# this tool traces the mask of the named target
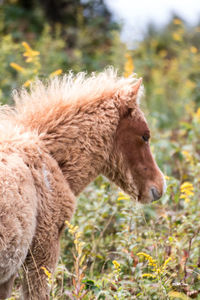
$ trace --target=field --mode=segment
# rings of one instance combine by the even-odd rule
[[[133,72],[144,78],[145,96],[141,104],[152,132],[151,145],[155,158],[166,177],[168,188],[161,200],[145,206],[133,201],[113,184],[101,176],[88,186],[77,200],[77,210],[70,224],[68,224],[61,242],[61,257],[54,276],[44,268],[51,291],[51,300],[75,299],[80,300],[139,299],[143,300],[154,299],[200,299],[200,189],[200,31],[200,27],[188,28],[180,18],[174,17],[166,28],[161,31],[152,30],[134,50],[129,50],[120,41],[118,32],[114,30],[110,31],[112,43],[105,58],[102,55],[104,49],[91,53],[77,46],[71,52],[67,52],[65,43],[60,36],[59,26],[51,37],[49,24],[45,25],[38,38],[26,35],[20,36],[14,28],[15,35],[5,29],[0,17],[0,34],[1,38],[0,57],[0,100],[2,104],[12,104],[11,95],[12,88],[18,88],[23,85],[27,89],[36,78],[48,78],[56,75],[60,76],[71,69],[76,72],[84,70],[101,70],[110,63],[119,69],[119,73],[128,76]],[[20,273],[10,300],[18,299],[20,291]]]

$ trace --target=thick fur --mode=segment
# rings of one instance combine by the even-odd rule
[[[18,93],[14,91],[15,108],[5,106],[0,109],[0,214],[0,299],[5,299],[10,293],[14,279],[21,266],[24,272],[23,289],[23,297],[27,300],[49,300],[49,293],[46,276],[42,268],[43,266],[52,273],[55,268],[59,253],[59,239],[64,227],[65,220],[70,220],[75,208],[75,196],[92,180],[101,172],[114,181],[134,197],[138,197],[139,191],[135,180],[124,159],[123,151],[117,151],[117,130],[122,119],[126,118],[127,112],[131,110],[136,116],[141,114],[138,105],[138,100],[142,92],[139,81],[133,77],[125,79],[119,77],[111,68],[102,73],[88,77],[83,72],[75,76],[71,73],[60,79],[56,78],[45,84],[39,81],[33,85],[30,92],[23,90]],[[154,173],[155,185],[159,186],[160,190],[163,181],[161,173],[153,162],[151,166]]]

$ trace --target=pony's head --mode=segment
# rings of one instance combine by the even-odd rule
[[[117,97],[120,102],[120,119],[115,136],[113,147],[109,160],[108,166],[105,173],[106,175],[132,197],[144,203],[147,203],[159,199],[165,191],[165,180],[163,175],[156,163],[150,149],[150,131],[144,116],[139,107],[138,100],[137,100],[141,91],[141,79],[139,79],[136,84],[132,85],[128,91],[122,91],[117,94]]]

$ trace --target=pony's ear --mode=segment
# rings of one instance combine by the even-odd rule
[[[126,116],[132,114],[133,110],[137,107],[141,94],[142,96],[143,89],[142,82],[142,78],[139,78],[136,82],[130,83],[129,81],[129,85],[122,89],[117,93],[117,98],[120,99],[120,112],[121,116]]]
[[[133,91],[135,95],[136,94],[137,95],[142,84],[142,78],[139,78],[137,82],[133,87]]]
[[[142,78],[139,78],[137,82],[131,86],[131,88],[128,94],[128,108],[132,108],[135,107],[135,103],[138,102],[139,97],[139,93],[142,83]]]

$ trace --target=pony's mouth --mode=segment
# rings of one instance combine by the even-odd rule
[[[158,189],[153,186],[154,187],[151,187],[148,193],[144,193],[140,192],[137,197],[137,200],[142,203],[148,203],[159,200],[160,199],[162,195],[158,190]]]
[[[138,202],[144,203],[145,202],[143,193],[142,192],[138,192],[138,196],[137,194],[136,199]]]
[[[148,195],[144,193],[140,192],[137,197],[137,199],[136,197],[137,201],[143,204],[146,204],[151,202],[152,200],[152,196]]]

